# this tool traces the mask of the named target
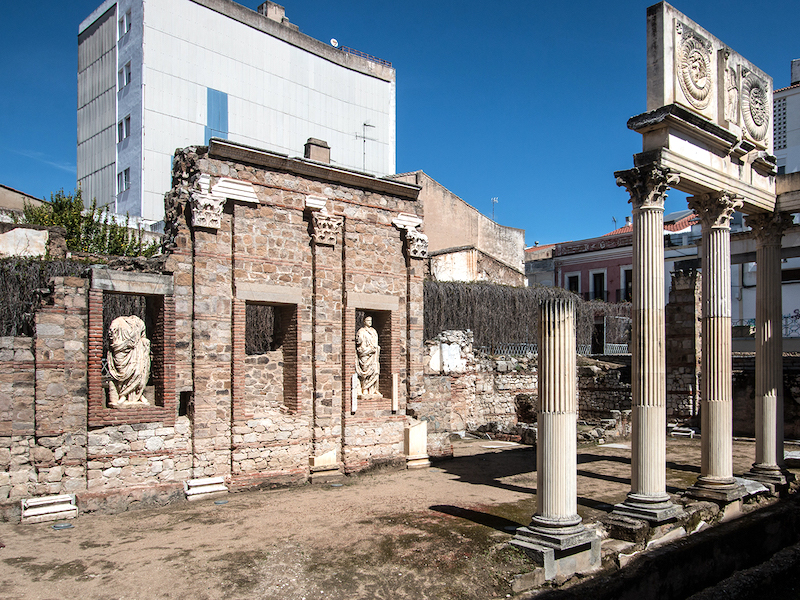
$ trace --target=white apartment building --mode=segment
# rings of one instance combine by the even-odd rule
[[[390,63],[348,48],[337,48],[301,33],[286,17],[282,6],[266,1],[255,12],[230,0],[107,0],[78,26],[78,181],[85,201],[109,206],[113,212],[155,223],[163,219],[163,195],[171,187],[171,162],[175,148],[204,144],[214,136],[293,156],[303,156],[306,141],[312,137],[329,143],[331,165],[381,176],[395,173],[395,72]]]
[[[794,59],[791,64],[791,85],[773,91],[774,123],[774,153],[777,159],[778,174],[800,172],[800,59]]]

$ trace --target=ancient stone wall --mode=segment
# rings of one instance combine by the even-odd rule
[[[93,266],[86,278],[55,278],[52,293],[36,315],[35,338],[0,338],[0,511],[8,518],[18,514],[20,497],[75,492],[82,510],[121,510],[136,502],[162,502],[181,497],[183,481],[221,475],[230,488],[303,482],[321,471],[331,476],[385,464],[405,465],[404,444],[408,400],[422,396],[422,281],[427,238],[416,229],[422,222],[422,208],[417,202],[418,187],[215,141],[210,148],[190,148],[175,155],[173,188],[166,198],[168,255],[159,262],[125,266],[126,270]],[[140,296],[150,348],[150,376],[144,388],[145,404],[109,405],[110,380],[103,347],[105,301],[114,294]],[[356,324],[371,315],[380,343],[379,396],[354,394]],[[247,323],[248,308],[269,307],[269,327],[260,330]]]
[[[755,355],[751,353],[736,353],[733,358],[733,431],[734,435],[746,437],[755,437]],[[784,434],[786,439],[800,440],[800,356],[792,354],[785,354],[783,358],[784,400]]]
[[[701,275],[694,270],[685,272],[679,271],[672,274],[672,283],[669,295],[669,301],[665,309],[665,320],[667,325],[666,350],[667,414],[668,418],[686,419],[698,414],[700,403],[699,395],[701,348],[700,342],[701,326]]]
[[[538,380],[537,361],[535,357],[500,359],[476,356],[473,351],[471,331],[444,331],[434,339],[426,341],[424,368],[425,393],[409,403],[409,414],[428,422],[428,451],[432,456],[447,455],[452,452],[448,439],[451,433],[468,430],[512,432],[518,423],[535,421],[538,404]],[[580,367],[577,372],[579,419],[595,420],[614,418],[614,414],[630,410],[631,403],[630,366],[596,361],[593,365]]]
[[[601,366],[591,365],[578,368],[579,377],[578,384],[579,406],[578,410],[579,418],[586,420],[594,420],[607,419],[611,417],[611,411],[626,411],[631,409],[631,385],[628,377],[628,382],[623,380],[623,370],[618,368],[610,368],[606,365]]]

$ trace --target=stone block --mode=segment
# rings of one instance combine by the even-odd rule
[[[151,437],[145,442],[145,446],[148,451],[157,451],[162,449],[164,445],[164,440],[159,437]]]

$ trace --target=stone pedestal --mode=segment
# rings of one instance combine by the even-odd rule
[[[539,564],[544,567],[546,579],[599,568],[600,564],[600,544],[596,532],[585,529],[577,510],[577,483],[576,424],[577,418],[575,322],[573,301],[553,298],[540,306],[539,335],[539,380],[540,410],[538,415],[537,472],[537,511],[528,527],[519,528],[512,543],[522,548]]]
[[[614,513],[660,523],[674,518],[682,513],[682,509],[674,504],[666,492],[666,391],[665,362],[663,213],[666,190],[678,180],[666,170],[650,165],[616,173],[618,185],[626,187],[630,194],[633,212],[632,383],[632,422],[631,489],[625,501],[615,507]]]
[[[408,469],[424,468],[430,466],[430,461],[427,452],[427,421],[423,421],[413,424],[407,424],[404,431],[405,451]]]
[[[741,203],[727,193],[710,193],[689,197],[689,206],[697,213],[702,224],[702,326],[701,421],[702,449],[701,474],[694,486],[686,490],[690,496],[727,503],[743,497],[746,490],[733,478],[732,467],[732,367],[731,342],[730,220]]]
[[[757,255],[756,325],[756,388],[755,395],[756,411],[755,418],[756,456],[752,469],[742,476],[764,483],[773,493],[781,491],[795,477],[784,468],[783,433],[784,426],[783,411],[782,317],[781,268],[781,235],[792,223],[791,215],[765,213],[747,216],[747,223],[752,229],[756,241]]]

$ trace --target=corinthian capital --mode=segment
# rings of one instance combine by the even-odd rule
[[[630,201],[634,210],[645,208],[663,208],[667,190],[679,182],[679,177],[668,169],[654,164],[637,167],[628,170],[615,172],[616,182],[618,186],[626,188],[631,196]]]
[[[735,211],[742,206],[742,202],[733,194],[729,192],[713,192],[692,196],[687,199],[689,207],[696,212],[703,228],[729,228],[731,220]]]
[[[343,224],[343,220],[341,217],[329,215],[319,211],[313,213],[313,237],[315,244],[322,245],[335,246],[337,238]]]
[[[783,233],[793,224],[793,218],[789,213],[777,212],[775,213],[759,213],[747,215],[745,219],[746,225],[752,229],[752,234],[759,245],[765,245],[770,244],[780,246]]]

